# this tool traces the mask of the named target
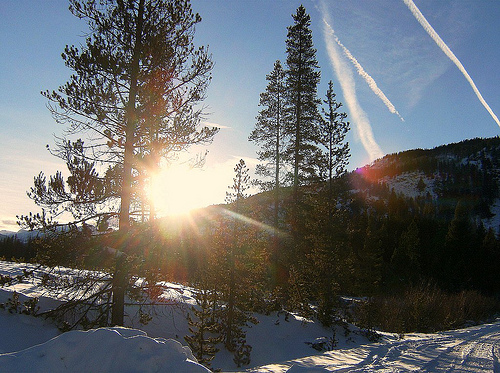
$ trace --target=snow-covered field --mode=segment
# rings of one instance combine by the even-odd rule
[[[320,352],[313,349],[310,344],[321,339],[327,340],[333,336],[332,330],[325,329],[318,324],[292,316],[285,320],[284,314],[256,315],[260,322],[247,331],[247,341],[253,346],[251,365],[241,369],[235,367],[230,356],[221,351],[211,365],[226,372],[233,371],[265,372],[316,372],[339,371],[349,372],[364,371],[400,372],[411,371],[500,372],[500,322],[432,335],[417,334],[407,335],[401,340],[391,334],[384,334],[380,343],[370,343],[353,326],[347,336],[342,328],[337,328],[335,338],[338,344],[333,351]],[[166,306],[163,312],[158,313],[148,325],[139,327],[132,309],[128,309],[127,328],[103,328],[87,331],[73,331],[61,334],[55,326],[48,321],[30,316],[10,313],[0,309],[0,372],[203,372],[208,370],[197,363],[183,338],[188,332],[184,314],[193,302],[189,289],[172,285],[170,292],[174,305]],[[57,302],[42,291],[36,278],[21,284],[0,288],[0,303],[5,303],[14,291],[29,296],[41,296],[40,306],[46,307]],[[0,261],[0,275],[15,275],[22,272],[23,265]]]

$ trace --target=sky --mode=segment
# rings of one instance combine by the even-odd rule
[[[232,182],[234,165],[243,157],[251,171],[257,163],[255,145],[247,140],[259,110],[259,94],[265,91],[267,76],[276,60],[285,61],[287,27],[293,24],[292,15],[302,3],[311,17],[311,27],[321,73],[318,96],[323,99],[330,79],[352,126],[348,139],[351,149],[350,170],[360,167],[386,154],[417,148],[429,148],[470,138],[500,136],[500,127],[495,116],[500,114],[500,0],[192,0],[193,9],[204,19],[196,28],[195,45],[208,45],[215,63],[212,82],[207,92],[207,121],[222,128],[208,149],[207,164],[191,182],[196,187],[190,189],[193,204],[204,205],[223,202],[227,188]],[[85,22],[70,14],[66,0],[0,0],[0,229],[16,230],[16,215],[39,210],[25,194],[33,184],[33,177],[41,171],[49,175],[66,168],[62,161],[46,152],[46,144],[54,145],[54,135],[62,135],[65,127],[54,122],[46,106],[47,102],[39,91],[55,89],[66,82],[70,74],[60,57],[65,45],[78,45],[84,42]]]

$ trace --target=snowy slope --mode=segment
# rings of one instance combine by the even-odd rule
[[[329,371],[346,372],[407,372],[414,371],[437,372],[441,371],[470,372],[498,372],[500,355],[500,322],[466,329],[431,335],[408,335],[402,341],[387,337],[383,343],[361,345],[298,358],[287,361],[281,361],[272,348],[267,351],[268,359],[276,362],[248,370],[248,372],[325,372]],[[173,340],[155,339],[148,337],[143,331],[123,328],[102,328],[86,332],[76,331],[65,333],[42,344],[20,351],[8,354],[0,354],[0,372],[17,372],[21,371],[40,372],[201,372],[209,371],[196,364],[188,348]],[[16,331],[16,337],[28,342],[46,335],[48,329],[41,324],[33,323],[30,328],[22,327]],[[33,320],[28,316],[10,315],[5,312],[0,312],[0,325],[22,323],[21,318]],[[2,344],[13,337],[14,330],[7,331],[2,328]],[[288,341],[299,342],[295,335],[290,335]],[[265,334],[261,337],[272,337],[271,333]],[[223,371],[237,371],[231,368]]]
[[[277,361],[285,361],[321,353],[310,346],[317,340],[331,338],[332,330],[323,328],[320,324],[308,321],[290,314],[286,318],[284,313],[275,313],[268,315],[255,315],[260,322],[247,330],[247,341],[252,346],[251,363],[247,368],[268,364]],[[127,327],[144,331],[150,337],[176,340],[185,345],[184,336],[190,334],[186,318],[186,314],[195,302],[192,296],[191,289],[175,284],[167,283],[165,289],[166,306],[156,308],[154,318],[146,325],[142,325],[139,321],[136,307],[127,306],[125,321]],[[44,292],[40,285],[42,268],[38,269],[33,265],[0,261],[0,275],[16,276],[22,274],[24,268],[35,270],[34,277],[22,283],[0,288],[0,303],[5,303],[14,290],[19,293],[21,303],[29,297],[39,297],[39,303],[42,311],[55,307],[59,301],[51,298],[52,294]],[[355,347],[362,343],[367,343],[367,339],[354,327],[351,333],[346,337],[343,329],[336,330],[338,347]],[[212,363],[212,367],[228,371],[236,369],[232,355],[225,351],[220,351]],[[18,351],[44,341],[41,335],[36,341],[22,345],[18,343],[13,346],[0,342],[0,353]],[[12,335],[25,333],[24,328],[11,331]],[[69,275],[71,270],[62,268],[60,272]],[[11,315],[4,311],[0,310],[0,316],[5,313],[9,316],[22,317],[19,315]],[[29,318],[35,322],[43,321],[35,318]]]
[[[448,371],[477,372],[500,371],[500,322],[466,329],[430,335],[419,334],[407,335],[402,341],[391,334],[385,334],[381,343],[370,343],[353,327],[347,337],[341,328],[336,330],[337,345],[333,351],[321,352],[314,350],[310,345],[316,340],[327,339],[333,336],[332,332],[315,323],[290,315],[286,319],[284,314],[256,315],[260,323],[247,330],[247,341],[253,346],[251,366],[239,369],[234,366],[230,355],[221,351],[211,365],[224,371],[274,372],[379,371],[385,372],[424,371]],[[183,339],[188,332],[185,314],[193,301],[190,290],[171,283],[168,292],[173,304],[156,314],[151,323],[140,327],[133,317],[135,311],[129,307],[127,322],[131,328],[103,328],[87,331],[74,331],[61,334],[54,325],[40,318],[10,313],[0,309],[0,372],[178,372],[202,372],[208,370],[198,364]],[[14,290],[27,295],[43,295],[45,300],[44,308],[58,302],[41,291],[35,279],[29,282],[0,289],[0,303],[5,302]],[[19,274],[25,265],[0,261],[0,274],[7,275]]]

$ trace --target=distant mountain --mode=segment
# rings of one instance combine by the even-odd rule
[[[0,240],[8,237],[12,237],[14,236],[19,240],[22,242],[28,242],[28,241],[37,237],[41,234],[41,232],[36,230],[34,231],[30,231],[22,229],[20,229],[20,230],[16,232],[5,230],[0,231]]]
[[[420,206],[426,203],[434,205],[443,210],[447,208],[454,209],[459,200],[465,201],[470,209],[472,217],[478,221],[482,221],[486,228],[492,228],[499,232],[500,216],[500,137],[483,139],[479,138],[441,146],[429,150],[417,149],[388,155],[364,167],[358,169],[348,175],[349,183],[355,192],[373,202],[383,200],[387,203],[390,196],[394,194],[398,197],[411,200]]]

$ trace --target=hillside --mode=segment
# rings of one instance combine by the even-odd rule
[[[474,289],[491,294],[500,293],[500,282],[495,273],[496,266],[500,264],[500,249],[498,237],[500,225],[500,137],[466,140],[459,143],[440,146],[433,149],[416,149],[388,155],[366,166],[349,173],[334,183],[335,192],[334,207],[329,209],[334,220],[327,221],[328,210],[327,184],[316,184],[302,188],[302,209],[301,222],[293,228],[286,215],[294,209],[291,203],[291,189],[281,189],[281,207],[280,224],[285,234],[296,228],[304,238],[302,251],[308,255],[319,246],[330,247],[329,251],[322,254],[331,257],[330,268],[325,264],[323,278],[332,270],[341,293],[364,295],[391,292],[396,288],[427,281],[452,291]],[[265,192],[248,198],[243,212],[257,221],[273,225],[273,192]],[[311,273],[318,273],[318,268],[311,264]]]
[[[470,206],[473,218],[480,219],[487,228],[493,228],[498,232],[500,220],[494,219],[500,212],[499,204],[500,176],[500,137],[495,138],[466,140],[459,143],[450,144],[427,150],[417,149],[388,155],[383,158],[355,171],[349,175],[350,184],[356,186],[363,192],[374,198],[387,198],[387,192],[394,192],[398,196],[414,200],[418,202],[425,201],[438,205],[454,208],[459,200],[467,200]]]

